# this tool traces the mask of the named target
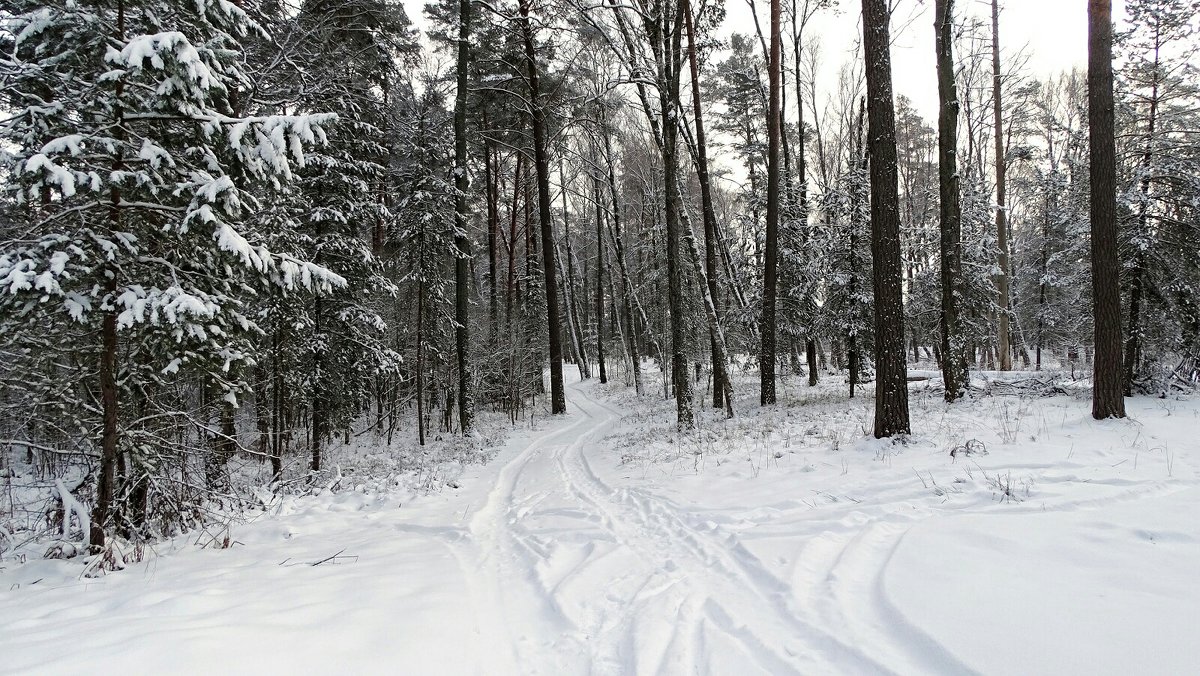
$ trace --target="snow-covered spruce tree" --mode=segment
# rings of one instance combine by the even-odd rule
[[[287,291],[303,288],[333,289],[345,281],[318,265],[267,249],[242,215],[259,207],[261,194],[281,185],[304,160],[303,146],[325,140],[320,126],[333,120],[331,115],[235,117],[231,102],[243,81],[237,40],[258,28],[235,3],[218,0],[81,3],[63,1],[18,3],[12,20],[14,40],[0,62],[4,110],[12,112],[0,126],[8,190],[21,209],[20,235],[6,240],[0,259],[0,328],[27,372],[60,384],[29,403],[53,412],[61,437],[79,432],[98,453],[89,542],[99,548],[114,525],[128,531],[142,528],[153,492],[146,480],[186,464],[203,422],[188,415],[199,392],[221,401],[227,422],[248,384],[242,367],[250,361],[255,322],[245,311],[246,301],[272,287]],[[236,447],[231,424],[203,434],[218,440],[208,452],[227,452]],[[57,348],[48,354],[37,348],[48,341]]]
[[[450,362],[454,296],[450,284],[454,247],[454,191],[450,173],[453,157],[453,137],[450,131],[451,116],[436,88],[426,82],[420,95],[407,88],[405,95],[394,98],[392,115],[406,124],[393,126],[391,175],[400,197],[394,207],[394,222],[386,246],[394,255],[389,255],[404,303],[396,303],[394,318],[398,343],[406,346],[409,357],[406,368],[416,405],[419,444],[425,445],[429,431],[429,411],[447,399],[435,396],[439,389],[450,391],[451,382],[446,378],[438,387],[437,368]]]
[[[389,150],[384,141],[389,118],[385,95],[394,85],[398,68],[416,49],[404,7],[380,0],[319,0],[304,3],[288,30],[298,35],[297,60],[303,72],[293,73],[296,97],[303,110],[339,110],[339,120],[331,129],[338,142],[312,153],[286,203],[303,254],[347,279],[346,287],[304,301],[303,307],[293,307],[285,322],[301,316],[311,324],[312,332],[301,337],[295,351],[300,361],[290,365],[301,371],[308,416],[310,469],[321,469],[323,443],[338,432],[346,432],[365,407],[377,377],[398,375],[400,356],[390,345],[382,310],[391,304],[396,288],[385,275],[384,261],[377,256],[390,215],[386,205]]]
[[[1200,165],[1194,131],[1200,118],[1200,94],[1194,80],[1199,63],[1193,42],[1200,29],[1200,3],[1195,0],[1131,0],[1126,5],[1127,28],[1116,37],[1116,47],[1125,59],[1117,82],[1121,156],[1118,199],[1121,231],[1122,290],[1127,300],[1123,365],[1125,395],[1138,391],[1161,391],[1177,366],[1194,373],[1200,317],[1197,296],[1200,285],[1200,267],[1195,256],[1198,238],[1194,217],[1200,189]]]
[[[821,248],[827,252],[827,276],[826,301],[822,309],[823,333],[837,338],[843,347],[835,352],[835,364],[839,366],[844,352],[848,374],[849,395],[853,398],[856,385],[873,378],[873,370],[868,365],[869,355],[873,354],[874,328],[871,320],[874,298],[870,275],[872,256],[869,227],[870,217],[868,162],[865,145],[865,101],[858,106],[856,121],[848,125],[844,170],[821,197],[822,224],[817,230]]]

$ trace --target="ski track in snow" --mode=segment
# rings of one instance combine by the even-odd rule
[[[248,547],[221,552],[185,552],[161,559],[143,574],[130,571],[95,582],[0,594],[0,673],[143,671],[208,672],[215,662],[193,661],[213,650],[235,655],[260,643],[279,648],[271,655],[222,665],[225,672],[310,671],[323,660],[339,671],[403,673],[572,674],[649,674],[976,673],[982,662],[941,633],[905,598],[908,578],[891,570],[899,552],[911,560],[915,526],[934,520],[950,529],[964,517],[984,522],[1037,512],[1059,515],[1170,496],[1198,485],[1194,479],[1133,480],[1083,477],[1087,464],[1011,465],[1010,470],[1039,471],[1040,499],[985,512],[962,505],[930,507],[923,481],[897,477],[872,482],[869,502],[819,492],[820,505],[798,498],[734,508],[681,504],[648,482],[620,481],[594,469],[593,460],[613,464],[603,437],[621,423],[622,412],[592,396],[588,383],[568,386],[569,417],[505,451],[492,465],[478,469],[474,488],[398,510],[348,502],[345,510],[283,517]],[[342,549],[360,559],[347,565],[294,569],[265,561],[283,551],[299,560]],[[1087,494],[1059,489],[1088,482]]]

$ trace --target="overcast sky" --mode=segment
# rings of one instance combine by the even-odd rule
[[[1087,0],[1001,0],[1000,33],[1003,55],[1007,57],[1020,53],[1028,58],[1028,74],[1042,78],[1076,67],[1085,68],[1087,47]],[[933,28],[933,0],[893,0],[895,4],[892,26],[893,49],[892,54],[895,92],[911,98],[919,112],[930,121],[936,119],[937,107]],[[822,48],[822,69],[818,74],[818,89],[828,92],[836,86],[838,70],[852,55],[861,38],[860,0],[836,0],[836,10],[819,12],[806,35],[818,37]],[[754,34],[754,24],[746,0],[725,0],[727,16],[722,32],[726,35],[732,31]],[[955,12],[960,16],[972,14],[990,21],[990,0],[957,0]],[[419,28],[424,28],[424,0],[403,0],[407,12]],[[767,0],[756,0],[760,19],[766,32],[769,5]],[[1113,16],[1120,22],[1124,9],[1124,0],[1113,0]]]
[[[1077,67],[1086,68],[1087,44],[1087,0],[1001,0],[1000,37],[1003,55],[1022,53],[1028,57],[1028,69],[1031,75],[1044,77]],[[892,29],[893,46],[892,55],[895,92],[910,97],[924,118],[937,119],[937,97],[934,57],[933,0],[896,0]],[[861,39],[860,0],[837,0],[837,10],[821,12],[814,20],[809,34],[818,36],[822,47],[823,70],[818,73],[818,87],[825,92],[836,86],[837,71],[850,57]],[[746,0],[726,0],[727,16],[723,30],[754,34],[754,23]],[[955,11],[958,16],[974,14],[990,22],[990,0],[958,0]],[[765,33],[768,19],[766,0],[758,0],[758,14]],[[1123,12],[1124,0],[1114,0],[1113,15],[1119,20]]]

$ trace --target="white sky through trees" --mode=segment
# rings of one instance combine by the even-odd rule
[[[1043,78],[1077,67],[1085,68],[1087,52],[1087,0],[1002,0],[1000,22],[1002,53],[1007,69],[1016,55],[1026,60],[1024,75]],[[894,0],[892,61],[895,93],[909,97],[924,118],[935,121],[937,113],[937,93],[934,57],[933,0]],[[804,41],[819,40],[821,51],[817,85],[820,91],[829,92],[836,88],[839,68],[855,55],[861,40],[860,0],[837,0],[835,9],[819,12],[810,24]],[[720,32],[726,39],[732,31],[754,36],[754,23],[746,0],[725,0],[726,18]],[[990,0],[957,0],[955,9],[956,17],[976,16],[990,22]],[[424,0],[405,0],[404,4],[410,18],[418,28],[425,29]],[[759,21],[766,32],[769,6],[765,0],[758,0]],[[1124,15],[1124,0],[1113,0],[1113,14],[1119,25]],[[791,28],[785,16],[785,33]],[[790,52],[786,57],[790,70]]]
[[[1001,0],[1000,28],[1002,53],[1007,69],[1011,58],[1018,55],[1027,60],[1026,75],[1045,78],[1074,67],[1085,68],[1087,55],[1087,5],[1085,0]],[[894,0],[892,61],[895,93],[909,97],[924,118],[934,120],[937,114],[937,90],[934,53],[933,0]],[[830,92],[837,84],[838,70],[855,55],[861,41],[860,0],[838,0],[835,11],[821,11],[812,21],[806,33],[806,42],[813,38],[820,41],[822,62],[817,84],[820,91]],[[753,35],[755,28],[746,0],[726,0],[726,18],[722,33],[738,32]],[[972,15],[990,23],[990,0],[959,0],[955,4],[956,20]],[[763,31],[767,30],[767,2],[759,0],[758,13]],[[1113,15],[1120,21],[1124,13],[1124,0],[1113,0]],[[784,33],[791,29],[789,21],[785,18]]]

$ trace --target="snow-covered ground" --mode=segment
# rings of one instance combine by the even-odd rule
[[[949,408],[923,383],[913,384],[914,435],[905,446],[868,439],[870,387],[848,404],[840,385],[783,387],[784,404],[765,410],[749,404],[753,381],[739,382],[742,416],[728,423],[706,411],[699,434],[681,438],[671,430],[671,403],[649,394],[637,401],[619,386],[569,385],[569,416],[513,437],[491,463],[467,467],[453,488],[432,494],[353,491],[290,500],[273,514],[233,528],[228,550],[179,544],[119,573],[85,580],[73,561],[0,562],[0,673],[790,674],[942,673],[1055,674],[1195,673],[1200,667],[1200,401],[1132,399],[1129,420],[1094,422],[1084,396],[984,396]]]

